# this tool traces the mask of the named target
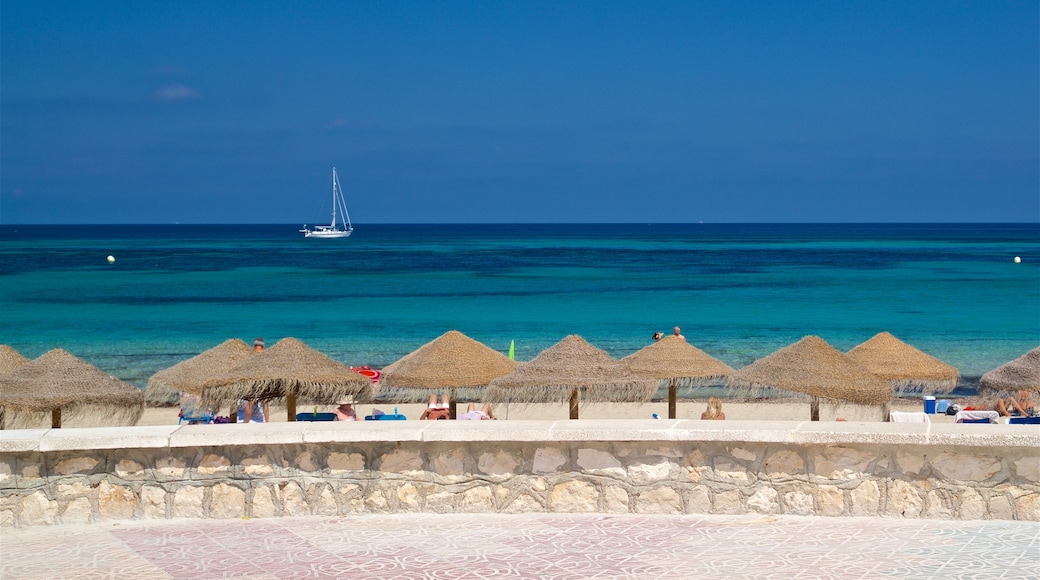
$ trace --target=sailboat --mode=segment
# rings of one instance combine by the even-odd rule
[[[337,171],[334,166],[332,170],[332,216],[330,225],[319,225],[309,229],[305,223],[300,232],[305,234],[305,237],[326,238],[340,238],[349,237],[353,230],[346,206],[343,192],[338,179]],[[341,213],[342,221],[337,221]]]

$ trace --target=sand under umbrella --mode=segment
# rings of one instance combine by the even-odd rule
[[[0,345],[0,376],[8,374],[12,372],[30,360],[8,345]]]
[[[269,349],[250,357],[243,363],[222,376],[204,382],[200,404],[204,407],[217,407],[225,403],[235,404],[239,399],[251,399],[266,400],[276,398],[286,398],[289,421],[296,421],[296,403],[316,404],[334,404],[340,399],[351,396],[358,402],[365,402],[373,396],[373,386],[369,379],[294,338],[289,337],[281,340]]]
[[[580,336],[571,335],[541,353],[529,362],[521,363],[510,373],[491,381],[486,391],[485,400],[492,403],[521,403],[570,402],[570,419],[578,419],[579,401],[596,402],[645,402],[651,400],[657,389],[657,381],[635,374],[604,351],[590,344]]]
[[[980,380],[980,390],[1001,391],[1010,392],[1023,390],[1036,392],[1040,392],[1040,346],[1021,356],[984,374]]]
[[[451,417],[456,418],[456,399],[475,401],[482,397],[484,389],[492,380],[512,372],[518,364],[501,353],[455,330],[451,330],[383,369],[383,374],[379,381],[380,395],[395,402],[424,402],[439,390],[448,390]]]
[[[25,363],[12,372],[0,377],[0,406],[8,423],[13,425],[21,421],[32,422],[47,414],[51,414],[52,428],[61,428],[62,417],[84,417],[119,425],[134,425],[143,413],[144,401],[143,391],[111,375],[61,349],[54,349],[35,359]]]
[[[824,399],[836,403],[846,402],[863,405],[883,405],[883,419],[887,420],[889,404],[894,396],[891,385],[853,362],[842,353],[817,336],[806,336],[801,340],[736,371],[728,377],[727,384],[735,391],[743,391],[750,396],[773,388],[799,396],[808,396],[812,402],[811,419],[819,421],[819,400]]]
[[[145,393],[146,401],[155,402],[169,402],[177,398],[182,391],[197,397],[201,397],[203,384],[215,378],[225,375],[251,358],[255,353],[254,349],[240,339],[235,338],[226,341],[191,358],[187,359],[154,374],[149,380]]]
[[[857,364],[870,372],[891,383],[894,388],[903,391],[913,391],[934,394],[945,394],[951,392],[956,386],[959,380],[959,373],[956,368],[902,341],[888,332],[882,332],[845,353],[847,357]]]
[[[678,387],[704,386],[718,383],[735,370],[677,336],[668,336],[624,358],[619,361],[635,374],[644,376],[657,380],[660,386],[668,386],[668,417],[672,419],[676,418],[677,394]]]

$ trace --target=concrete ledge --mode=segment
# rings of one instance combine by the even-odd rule
[[[740,421],[711,422],[683,420],[575,421],[401,421],[284,423],[163,426],[0,431],[0,452],[45,451],[133,448],[139,449],[316,443],[388,442],[461,442],[670,441],[743,442],[822,445],[833,444],[944,445],[976,447],[1040,448],[1040,427],[1033,425],[922,424],[867,422],[836,422]]]

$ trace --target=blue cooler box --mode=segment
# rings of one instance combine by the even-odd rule
[[[936,414],[936,400],[934,396],[924,396],[924,413],[929,414]]]

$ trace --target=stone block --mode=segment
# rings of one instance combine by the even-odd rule
[[[83,524],[90,523],[93,517],[93,510],[89,498],[81,497],[68,502],[61,514],[61,524]]]
[[[1040,481],[1040,458],[1035,455],[1030,455],[1014,461],[1013,463],[1015,471],[1018,477],[1035,484]]]
[[[655,456],[671,458],[679,458],[683,457],[683,453],[679,448],[672,446],[660,446],[647,449],[646,454],[648,456]]]
[[[512,454],[504,451],[498,451],[493,453],[487,452],[480,455],[477,466],[479,471],[490,476],[506,476],[511,475],[516,472],[517,467],[521,464],[521,460]]]
[[[627,469],[627,474],[630,481],[635,485],[645,485],[660,482],[672,478],[673,468],[678,472],[678,466],[669,462],[651,463],[641,463],[630,465]]]
[[[583,448],[578,450],[577,464],[579,468],[587,472],[616,477],[620,478],[625,475],[625,470],[622,466],[621,462],[613,455],[609,453],[595,449]]]
[[[784,513],[794,515],[815,515],[815,509],[813,501],[813,497],[809,494],[799,491],[791,491],[783,494],[783,499]]]
[[[422,457],[418,451],[405,448],[399,448],[393,452],[383,455],[380,462],[379,470],[383,472],[402,473],[409,473],[423,470],[423,461]]]
[[[952,502],[948,492],[941,490],[932,490],[927,493],[927,505],[926,516],[930,519],[951,519],[954,514]]]
[[[173,518],[192,518],[196,519],[204,517],[204,503],[205,489],[200,486],[184,486],[175,490],[173,494]]]
[[[690,479],[695,483],[700,482],[702,478],[710,477],[711,471],[707,458],[703,452],[699,450],[694,450],[685,456],[684,461],[685,468]],[[709,512],[697,512],[700,513],[711,513]]]
[[[526,494],[518,494],[514,499],[502,508],[503,513],[541,513],[545,512],[545,507],[538,499]]]
[[[455,508],[454,505],[456,494],[448,492],[437,492],[427,495],[425,499],[425,506],[424,510],[428,512],[439,513],[453,513]]]
[[[312,511],[315,515],[328,516],[338,515],[339,509],[335,496],[329,486],[325,485],[317,485],[312,487],[310,494],[312,498]]]
[[[712,514],[712,502],[709,488],[704,485],[698,485],[689,491],[686,505],[688,513],[705,514]]]
[[[148,485],[141,486],[140,494],[141,512],[142,517],[150,519],[164,519],[167,517],[166,490],[158,486]]]
[[[850,514],[854,516],[876,516],[880,515],[881,491],[877,482],[873,480],[867,480],[851,490],[849,493],[850,505]]]
[[[375,491],[363,498],[363,504],[365,509],[371,512],[378,513],[384,513],[390,511],[390,504],[381,491]],[[360,506],[356,502],[355,504],[360,508]]]
[[[989,497],[988,507],[989,515],[994,519],[1007,520],[1011,520],[1015,519],[1012,503],[1005,493],[994,493]]]
[[[36,463],[26,464],[22,466],[21,475],[22,480],[35,479],[40,478],[40,464]]]
[[[327,464],[332,474],[339,474],[347,472],[359,472],[365,469],[365,457],[359,453],[349,453],[333,452],[328,455]]]
[[[605,511],[613,513],[628,513],[630,500],[629,495],[626,489],[620,486],[604,486],[603,493],[604,507]]]
[[[757,456],[755,452],[741,447],[730,448],[729,452],[730,456],[736,460],[750,463],[757,461]]]
[[[137,500],[133,491],[128,487],[110,484],[107,480],[102,480],[98,487],[98,515],[101,520],[122,520],[133,519],[137,508]]]
[[[675,490],[669,487],[659,487],[639,494],[637,499],[635,508],[637,513],[650,514],[676,514],[683,513],[682,499],[679,493]]]
[[[335,488],[334,495],[339,506],[339,514],[356,513],[361,512],[365,510],[365,500],[362,487],[356,484],[345,484]]]
[[[12,477],[13,470],[11,464],[6,461],[0,460],[0,484],[5,482]]]
[[[253,489],[252,498],[249,515],[254,518],[262,518],[275,517],[279,515],[279,508],[274,498],[275,493],[271,486],[262,486]]]
[[[899,516],[912,518],[921,517],[923,510],[923,501],[917,489],[911,484],[907,482],[899,480],[891,481],[888,487],[888,493],[886,514],[894,516]]]
[[[231,462],[229,458],[225,456],[213,453],[204,455],[197,468],[198,473],[207,475],[222,474],[229,474],[230,470]]]
[[[307,473],[315,473],[319,471],[318,463],[315,459],[313,451],[308,449],[301,452],[295,457],[294,462],[298,469]]]
[[[870,472],[870,464],[876,459],[874,454],[847,447],[825,447],[814,459],[815,475],[833,480],[845,480],[862,478]]]
[[[246,494],[244,490],[236,486],[223,483],[218,483],[212,487],[209,513],[209,517],[220,519],[240,518],[245,515],[246,501]]]
[[[932,468],[938,471],[947,478],[954,481],[964,481],[977,482],[987,480],[1001,471],[1001,463],[1000,458],[983,455],[970,455],[963,453],[944,452],[936,456],[931,462]]]
[[[791,450],[779,450],[769,454],[766,458],[763,469],[767,478],[774,480],[786,480],[805,473],[805,466],[802,457],[797,453]]]
[[[265,456],[252,456],[244,458],[239,462],[243,474],[252,477],[271,477],[274,473],[274,467],[269,457]]]
[[[282,508],[282,516],[297,516],[310,515],[310,509],[308,505],[306,496],[300,485],[295,481],[281,482],[277,488],[277,496]]]
[[[756,490],[752,495],[747,498],[747,506],[750,511],[765,514],[774,514],[780,512],[779,494],[775,489],[767,487],[763,487]]]
[[[899,472],[904,474],[919,475],[925,462],[924,454],[919,453],[906,453],[898,452],[896,455],[896,461],[899,467]]]
[[[535,452],[533,462],[533,473],[552,473],[557,471],[567,463],[567,457],[560,449],[553,447],[540,447]]]
[[[819,514],[827,516],[842,516],[845,512],[845,504],[844,493],[839,488],[829,485],[821,485],[817,487],[816,496]]]
[[[53,470],[56,475],[67,475],[85,473],[89,473],[98,466],[100,462],[93,457],[85,457],[81,456],[62,460],[56,464]]]
[[[37,491],[21,498],[19,514],[19,521],[21,525],[45,525],[54,523],[57,512],[58,506],[56,501],[49,500],[43,491]]]
[[[170,479],[180,479],[184,478],[186,469],[186,462],[181,458],[173,456],[164,456],[156,459],[155,464],[155,471],[161,478]]]
[[[974,520],[983,519],[987,513],[987,507],[985,499],[974,489],[968,487],[960,495],[960,500],[958,512],[959,518],[963,520]]]
[[[115,464],[114,471],[116,475],[122,478],[141,477],[144,473],[144,466],[136,461],[128,459],[121,459]]]
[[[461,494],[461,499],[458,508],[458,512],[479,513],[487,513],[495,511],[491,486],[482,485],[477,487],[470,488]]]
[[[1040,493],[1033,492],[1023,494],[1015,498],[1015,507],[1017,514],[1017,519],[1027,521],[1040,521]]]
[[[550,507],[552,512],[581,513],[590,513],[598,511],[599,505],[599,493],[595,486],[583,481],[569,481],[555,485],[550,496]]]
[[[712,513],[719,514],[741,514],[746,512],[741,502],[740,492],[735,490],[724,491],[714,494],[713,509]]]
[[[89,497],[95,495],[95,489],[89,483],[89,481],[76,481],[69,483],[62,483],[57,486],[57,498],[59,501],[68,500],[80,497]]]
[[[717,480],[731,482],[749,482],[750,476],[746,467],[741,463],[732,461],[729,457],[715,457],[714,474]]]
[[[461,449],[456,448],[443,453],[439,453],[431,458],[431,466],[435,474],[443,476],[462,476],[465,472],[465,460],[467,456],[465,452]]]
[[[419,508],[419,496],[417,487],[411,483],[405,483],[397,488],[396,493],[398,510],[403,511],[417,511]]]

